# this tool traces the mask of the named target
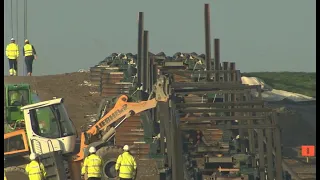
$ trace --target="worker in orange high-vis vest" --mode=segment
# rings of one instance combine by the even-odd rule
[[[25,58],[25,62],[27,70],[27,75],[30,76],[32,75],[33,65],[33,61],[37,59],[36,51],[33,45],[32,46],[27,38],[25,41],[25,44],[23,48],[23,55]]]
[[[13,38],[11,38],[11,40],[10,44],[7,45],[6,50],[6,55],[9,61],[9,72],[10,76],[16,76],[17,74],[18,69],[17,65],[17,61],[19,56],[19,48],[17,44],[15,43],[15,39]]]

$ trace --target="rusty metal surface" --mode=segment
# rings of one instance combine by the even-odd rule
[[[205,35],[205,49],[206,57],[205,55],[206,63],[206,68],[207,70],[211,70],[211,45],[210,28],[210,11],[209,4],[205,4],[204,9],[204,13]],[[210,75],[211,74],[207,73],[207,80],[210,81],[211,79]]]
[[[119,147],[121,147],[125,145],[129,145],[131,148],[130,152],[136,157],[139,158],[144,158],[148,156],[149,150],[150,149],[149,144],[145,144],[144,141],[144,130],[143,130],[141,121],[139,115],[136,115],[129,118],[118,128],[116,133],[115,136],[115,145]]]

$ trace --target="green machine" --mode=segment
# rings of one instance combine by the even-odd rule
[[[31,86],[28,84],[20,83],[22,84],[4,84],[4,132],[7,133],[15,131],[17,129],[23,129],[24,127],[24,115],[22,110],[21,112],[21,107],[31,104],[35,103],[40,102],[40,100],[36,93],[32,92],[31,90]],[[43,111],[39,112],[43,117],[47,117],[47,115],[46,111],[42,110]],[[49,118],[44,118],[42,119],[46,120]]]

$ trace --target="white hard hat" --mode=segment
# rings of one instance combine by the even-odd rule
[[[11,38],[11,41],[15,41],[15,39],[13,38]]]
[[[123,150],[125,151],[129,151],[129,149],[130,149],[128,145],[124,145]]]
[[[31,161],[32,160],[35,160],[36,158],[36,154],[35,153],[31,153],[29,157]]]
[[[92,146],[92,147],[89,148],[89,153],[95,153],[96,152],[96,148]]]
[[[237,134],[236,139],[239,139],[241,137],[238,135]]]

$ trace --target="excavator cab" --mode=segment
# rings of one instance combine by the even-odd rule
[[[62,97],[58,99],[54,99],[33,104],[22,107],[21,110],[23,110],[25,119],[25,128],[28,139],[28,142],[30,146],[30,151],[40,155],[48,153],[54,151],[62,151],[63,154],[73,153],[75,147],[76,139],[77,135],[76,130],[64,106]]]

